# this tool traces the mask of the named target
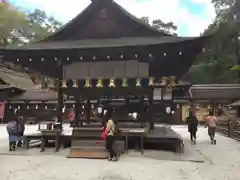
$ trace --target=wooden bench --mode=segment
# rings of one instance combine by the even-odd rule
[[[45,146],[47,141],[50,140],[55,140],[55,151],[58,152],[60,148],[61,142],[62,130],[58,129],[56,130],[40,130],[41,132],[41,136],[40,134],[41,140],[41,152],[44,152],[45,150]]]
[[[121,128],[119,134],[117,135],[124,137],[125,137],[125,149],[128,150],[128,141],[129,137],[140,137],[140,148],[141,154],[144,154],[144,138],[148,132],[147,129],[142,128],[136,129],[125,128]]]

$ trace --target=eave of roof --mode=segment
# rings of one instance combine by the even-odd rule
[[[5,84],[1,84],[0,86],[0,90],[3,90],[12,88],[12,86]]]
[[[219,99],[227,99],[231,100],[235,99],[236,100],[240,99],[240,85],[238,84],[210,84],[206,85],[202,84],[197,84],[199,85],[194,85],[190,88],[191,94],[192,92],[193,99],[206,99],[210,100]]]
[[[161,37],[134,37],[128,38],[98,39],[92,39],[84,40],[70,41],[48,42],[41,42],[29,44],[16,48],[7,48],[6,50],[47,50],[68,49],[83,49],[105,48],[126,47],[142,46],[151,45],[158,45],[165,44],[178,43],[190,41],[200,40],[206,37],[191,37],[185,38],[170,36],[163,36]]]
[[[235,102],[231,104],[227,105],[230,107],[240,107],[240,101],[236,101],[238,102]]]
[[[13,98],[9,99],[11,101],[52,101],[57,100],[58,96],[58,93],[54,91],[50,90],[38,89],[29,89],[27,90],[22,94]]]

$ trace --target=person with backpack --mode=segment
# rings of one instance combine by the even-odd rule
[[[13,119],[9,121],[7,125],[7,130],[9,137],[9,151],[15,151],[16,149],[16,143],[19,141],[20,137],[19,139],[19,135],[21,132],[21,125],[15,120],[17,119]]]
[[[206,122],[206,126],[204,127],[208,127],[208,134],[210,138],[212,144],[216,144],[215,134],[216,128],[218,121],[216,117],[217,116],[214,116],[212,112],[209,112],[209,115],[204,118]]]
[[[190,134],[191,143],[194,144],[196,144],[196,134],[198,129],[198,125],[199,123],[197,118],[196,117],[195,115],[194,117],[192,110],[191,112],[190,110],[189,115],[186,119],[186,123],[188,124],[188,131]]]
[[[109,157],[108,160],[111,161],[117,161],[119,158],[117,154],[117,152],[115,152],[114,145],[116,135],[117,127],[116,122],[113,120],[112,111],[108,110],[106,114],[106,116],[107,122],[105,131],[106,137],[106,147],[109,153]]]

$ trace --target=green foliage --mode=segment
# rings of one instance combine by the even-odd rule
[[[236,71],[240,71],[240,65],[237,65],[233,67],[229,70]]]
[[[212,36],[211,40],[207,44],[205,53],[201,54],[198,58],[194,65],[185,76],[185,79],[190,81],[194,83],[237,83],[239,80],[238,73],[230,70],[233,66],[240,63],[240,43],[239,39],[240,25],[240,17],[238,20],[236,17],[236,4],[234,4],[233,0],[212,0],[216,9],[217,17],[213,23],[206,29],[203,35],[210,35]],[[238,10],[240,13],[240,7]],[[232,69],[237,69],[236,67]]]
[[[151,24],[153,27],[166,33],[176,35],[177,27],[173,22],[164,22],[160,19],[155,19],[157,20],[153,20]],[[150,24],[149,22],[149,18],[147,17],[142,17],[141,20],[145,23]]]
[[[153,20],[152,25],[154,27],[157,29],[158,29],[165,32],[169,34],[176,34],[177,26],[173,24],[175,23],[171,22],[164,22],[160,19],[155,19],[157,20]]]
[[[0,3],[0,46],[4,46],[8,44],[11,40],[10,40],[12,36],[12,32],[20,29],[27,24],[27,22],[25,14],[17,10],[9,4],[7,3]]]
[[[45,12],[38,9],[32,12],[27,14],[12,6],[8,3],[0,3],[0,46],[17,46],[17,45],[41,40],[50,35],[60,28],[62,24],[51,17],[48,17]]]

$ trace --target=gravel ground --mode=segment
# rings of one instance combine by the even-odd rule
[[[59,153],[55,154],[52,149],[45,153],[39,153],[39,150],[29,150],[27,154],[22,151],[12,154],[7,151],[7,137],[4,126],[0,126],[0,170],[1,180],[240,180],[240,143],[217,134],[217,146],[210,145],[205,128],[200,128],[198,134],[198,141],[196,146],[191,146],[188,137],[187,128],[183,126],[173,126],[172,128],[178,132],[186,139],[185,144],[186,151],[182,158],[171,158],[177,154],[166,152],[146,151],[146,155],[142,156],[137,152],[130,152],[129,154],[122,156],[119,162],[110,162],[103,160],[69,159],[65,158],[65,154],[69,150],[62,150]],[[27,129],[27,133],[34,132],[37,128],[34,126],[29,126]],[[200,159],[204,161],[203,163],[192,162],[197,159]]]

